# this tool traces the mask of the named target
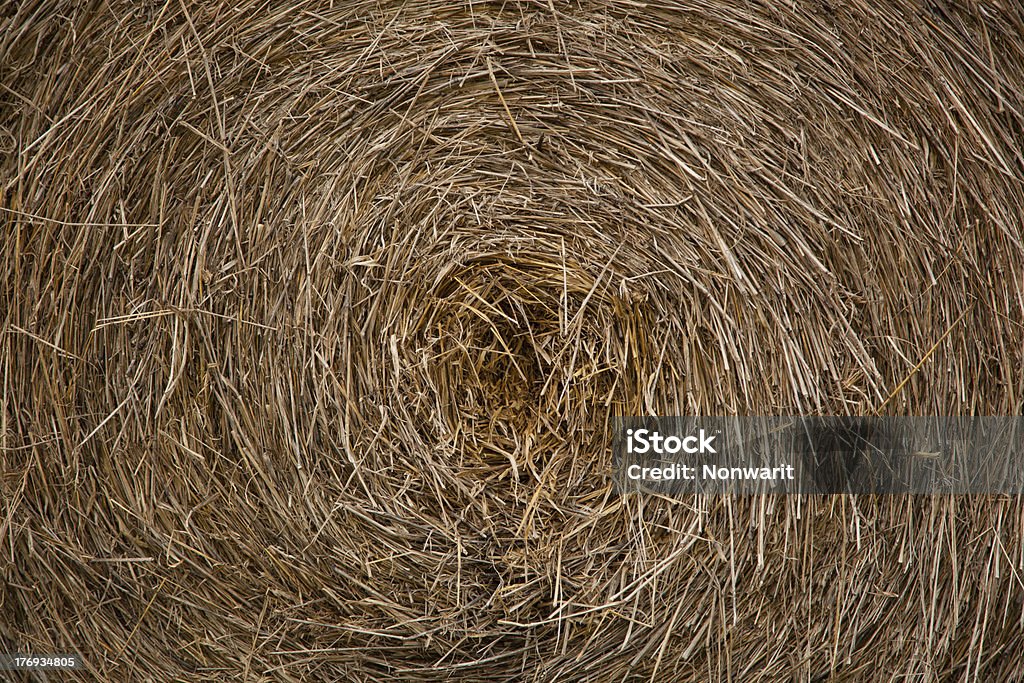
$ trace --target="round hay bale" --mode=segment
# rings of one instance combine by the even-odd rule
[[[84,678],[108,680],[894,680],[1021,680],[1024,519],[1016,498],[619,498],[611,489],[610,418],[630,414],[1019,414],[1024,398],[1024,14],[1015,2],[884,1],[822,2],[534,2],[74,3],[35,0],[5,5],[0,22],[0,165],[3,274],[0,650],[81,653]]]

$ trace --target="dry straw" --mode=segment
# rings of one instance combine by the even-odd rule
[[[1024,399],[1024,12],[1013,0],[543,2],[71,2],[28,0],[0,5],[0,322],[0,573],[0,650],[82,653],[86,680],[657,680],[1020,680],[1024,675],[1024,521],[1019,500],[890,498],[620,499],[610,489],[609,417],[620,414],[1018,414]]]

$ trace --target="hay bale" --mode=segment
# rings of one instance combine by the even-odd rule
[[[1021,679],[1023,523],[1019,500],[890,498],[618,499],[610,488],[609,418],[623,414],[1018,414],[1024,394],[1024,157],[1024,16],[1016,3],[918,2],[550,2],[70,3],[37,0],[7,5],[0,20],[3,352],[0,649],[82,653],[88,679],[661,680]]]

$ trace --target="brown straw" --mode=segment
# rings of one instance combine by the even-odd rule
[[[1024,680],[1024,521],[1020,500],[985,498],[619,498],[611,488],[611,417],[632,414],[1020,414],[1024,393],[1024,11],[1015,0],[580,1],[77,2],[26,0],[0,4],[0,652],[81,653],[84,668],[59,680],[684,681]]]

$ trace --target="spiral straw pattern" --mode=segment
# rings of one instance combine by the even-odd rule
[[[1017,3],[896,0],[497,2],[71,2],[28,0],[0,9],[0,152],[2,449],[0,453],[0,640],[6,648],[82,653],[84,678],[106,680],[891,680],[1013,680],[1022,676],[1024,517],[1017,499],[789,498],[663,500],[616,496],[609,483],[611,418],[631,414],[1020,414],[1024,391],[1024,15]]]

